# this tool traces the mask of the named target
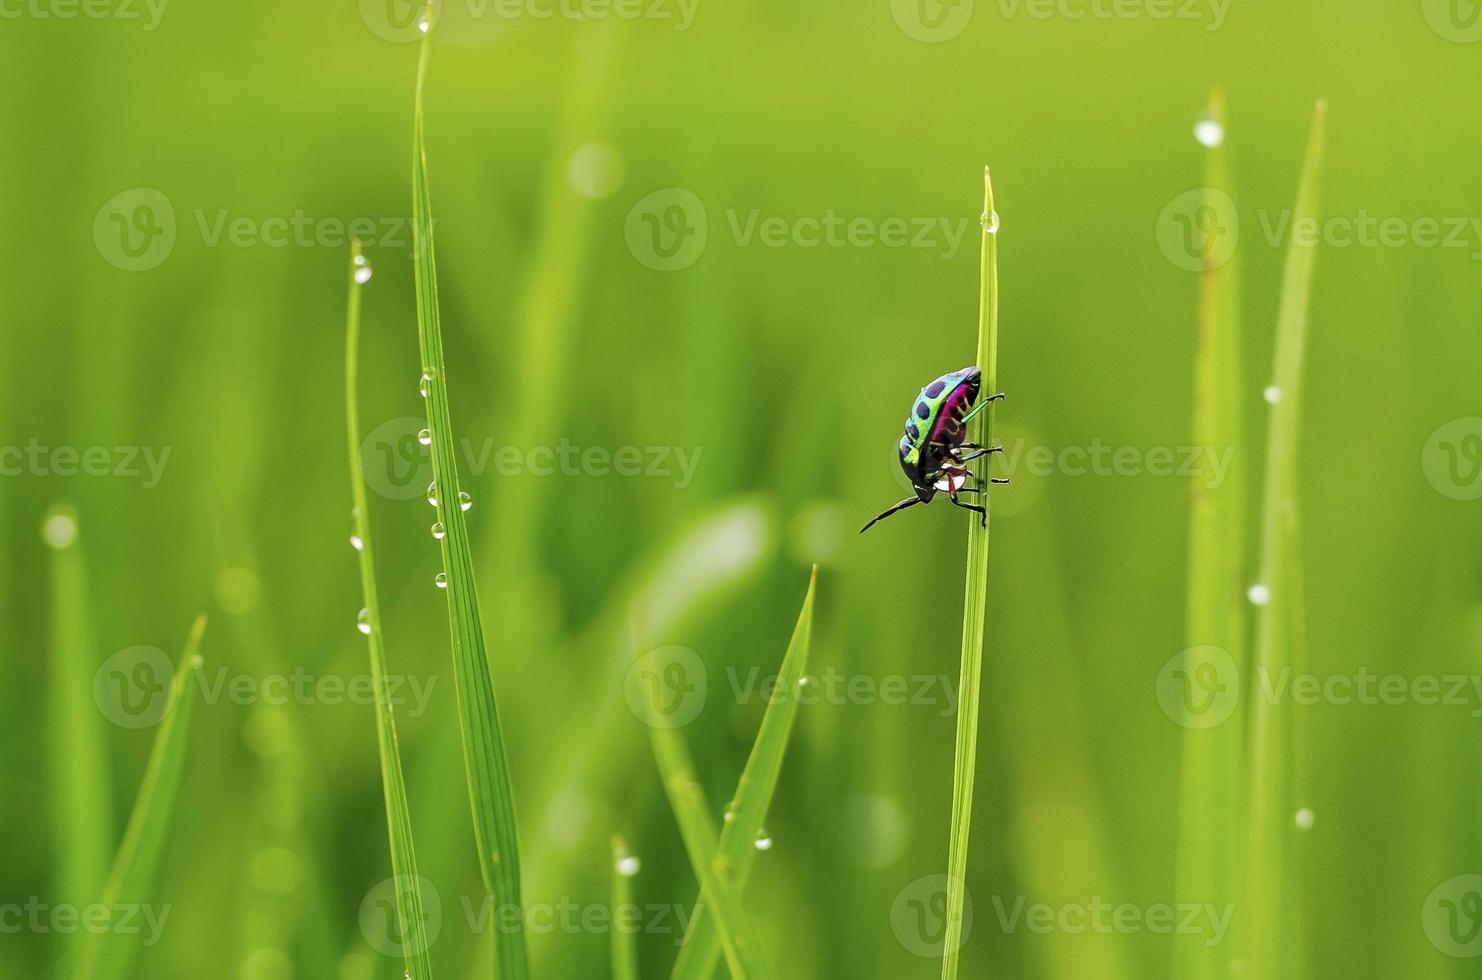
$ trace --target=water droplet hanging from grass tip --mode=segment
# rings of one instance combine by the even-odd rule
[[[1212,110],[1206,110],[1196,121],[1194,128],[1194,134],[1197,141],[1202,145],[1208,148],[1215,148],[1222,144],[1224,137],[1224,128],[1220,121],[1215,118]]]
[[[357,628],[363,635],[370,635],[372,631],[369,612],[367,608],[362,608],[358,614],[357,619]]]
[[[353,261],[354,268],[353,277],[355,283],[363,285],[371,279],[373,274],[373,269],[364,255],[357,254]]]
[[[997,234],[1000,228],[1000,217],[996,209],[988,211],[985,211],[981,217],[981,224],[985,233],[990,234]]]
[[[440,589],[446,589],[448,584],[446,572],[439,572],[435,577],[434,582],[435,586]]]
[[[619,852],[615,859],[614,866],[617,873],[624,877],[634,877],[641,868],[641,862],[639,858],[626,852]]]

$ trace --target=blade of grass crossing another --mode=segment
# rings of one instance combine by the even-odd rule
[[[1280,395],[1271,408],[1259,544],[1259,581],[1264,599],[1256,609],[1255,677],[1274,677],[1295,662],[1290,630],[1302,617],[1301,583],[1298,576],[1297,483],[1301,389],[1308,328],[1311,287],[1317,242],[1294,233],[1288,243],[1279,307],[1272,381]],[[1244,948],[1250,976],[1299,977],[1302,953],[1298,935],[1292,930],[1299,882],[1293,860],[1294,809],[1292,756],[1303,748],[1292,743],[1290,713],[1262,698],[1252,698],[1247,861],[1248,870]],[[1317,222],[1327,106],[1321,100],[1316,106],[1291,223],[1294,229]]]
[[[446,530],[441,542],[455,670],[454,674],[474,831],[481,874],[497,909],[514,911],[509,920],[515,927],[495,936],[495,976],[501,980],[524,980],[529,972],[521,902],[520,863],[511,784],[478,603],[468,530],[463,511],[443,358],[425,141],[424,98],[431,34],[429,29],[423,39],[418,68],[414,114],[413,197],[414,260],[422,374],[430,430],[437,518]],[[422,23],[431,24],[430,7]]]
[[[1182,734],[1177,881],[1181,902],[1235,903],[1238,893],[1238,855],[1243,846],[1240,822],[1244,758],[1244,717],[1239,710],[1220,723],[1205,728],[1194,715],[1187,718]],[[1226,653],[1240,676],[1248,676],[1246,609],[1246,470],[1236,455],[1221,482],[1209,461],[1201,462],[1189,487],[1190,516],[1186,585],[1186,650],[1203,651],[1212,646]],[[1233,255],[1223,263],[1212,249],[1201,272],[1194,398],[1194,444],[1224,450],[1244,446],[1245,378],[1241,353],[1238,261]],[[1203,937],[1177,937],[1174,947],[1174,975],[1185,980],[1222,980],[1229,976],[1230,944],[1208,944]],[[1224,141],[1226,117],[1223,93],[1217,88],[1211,92],[1208,121],[1221,136],[1208,142],[1205,183],[1208,206],[1219,208],[1229,197],[1230,177]],[[1229,686],[1236,678],[1221,678]]]
[[[201,666],[199,647],[206,621],[204,615],[195,620],[170,687],[166,711],[156,733],[151,752],[125,833],[115,856],[99,903],[111,914],[123,909],[136,909],[150,903],[150,891],[165,841],[186,753],[191,714],[196,700],[187,690],[190,674]],[[139,945],[139,935],[106,927],[87,935],[75,980],[114,980],[132,975],[130,965]]]
[[[689,859],[704,892],[711,902],[711,911],[733,980],[765,980],[773,974],[757,943],[740,901],[734,865],[719,854],[717,836],[682,736],[673,728],[650,727],[651,741],[663,784],[678,824]],[[653,717],[663,717],[656,702]]]
[[[374,555],[362,469],[357,392],[361,291],[369,270],[358,241],[352,243],[346,334],[346,418],[353,507],[353,523],[365,609],[361,628],[368,631],[369,660],[376,699],[376,722],[378,749],[388,827],[390,856],[397,898],[396,909],[405,955],[406,975],[415,980],[430,980],[432,973],[424,926],[423,901],[414,850],[410,812],[394,717],[388,696],[381,620],[374,565]]]
[[[732,866],[738,889],[743,889],[756,856],[756,841],[777,785],[783,759],[798,709],[798,700],[794,695],[775,698],[767,708],[732,803],[731,818],[723,823],[719,840],[720,858]],[[702,890],[671,976],[672,980],[702,980],[713,975],[722,953],[721,940],[706,906],[710,895]],[[779,691],[797,692],[810,653],[817,571],[814,565],[805,598],[779,673]]]
[[[984,628],[986,612],[989,548],[989,529],[986,522],[969,520],[959,703],[955,746],[953,791],[942,964],[942,980],[954,980],[958,975],[963,926],[966,869],[973,798]],[[999,219],[995,207],[989,169],[984,170],[985,205],[982,217],[979,326],[976,362],[982,373],[983,399],[997,392],[998,299],[997,242]],[[992,410],[978,413],[970,439],[983,445],[990,445]],[[982,506],[991,509],[988,493],[982,495]]]

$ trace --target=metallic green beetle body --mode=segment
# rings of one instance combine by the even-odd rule
[[[930,502],[938,492],[946,492],[954,504],[979,513],[986,524],[986,508],[958,500],[958,493],[981,493],[981,488],[964,486],[972,473],[966,465],[970,460],[1002,450],[998,448],[987,449],[965,441],[968,420],[990,402],[1003,398],[1001,394],[994,394],[975,410],[980,391],[981,371],[975,365],[941,375],[924,387],[914,402],[899,444],[900,463],[915,492],[915,496],[900,502],[865,525],[861,533],[878,521],[913,504]],[[962,450],[973,450],[965,456]],[[992,480],[1003,484],[1007,480]]]

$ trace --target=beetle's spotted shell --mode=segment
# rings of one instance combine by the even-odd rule
[[[975,365],[941,375],[924,387],[912,406],[900,444],[900,456],[902,467],[915,486],[923,487],[935,484],[935,473],[924,472],[927,463],[934,463],[926,449],[935,443],[951,446],[961,444],[964,434],[962,420],[974,405],[979,394],[981,372]]]

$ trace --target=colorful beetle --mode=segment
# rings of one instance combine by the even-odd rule
[[[964,485],[973,474],[965,464],[974,459],[1004,450],[1000,447],[987,448],[965,441],[968,421],[991,402],[1005,398],[1001,393],[990,396],[975,408],[980,388],[981,373],[979,367],[971,366],[941,376],[923,388],[914,404],[899,445],[901,465],[915,491],[915,495],[892,506],[861,528],[861,534],[879,521],[901,510],[919,503],[929,503],[939,491],[946,492],[954,505],[977,512],[986,526],[986,507],[958,500],[958,493],[983,493],[983,487]],[[990,483],[1007,484],[1008,479],[990,479]]]

